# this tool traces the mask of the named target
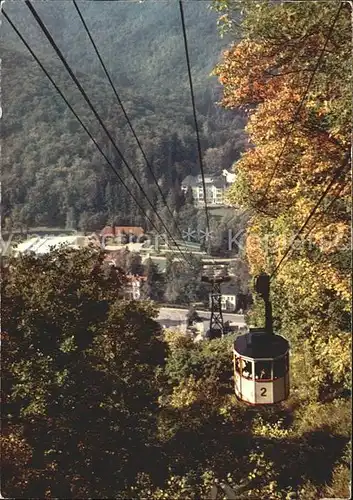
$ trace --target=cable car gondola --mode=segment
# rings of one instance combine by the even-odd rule
[[[265,302],[265,310],[266,324],[265,328],[250,328],[249,332],[236,338],[234,342],[234,370],[235,392],[238,399],[253,405],[275,404],[287,399],[289,395],[289,343],[284,337],[274,334],[272,324],[272,310],[269,298],[269,276],[263,274],[257,277],[255,285],[256,290]]]
[[[281,336],[273,334],[269,334],[265,329],[259,329],[251,328],[249,333],[237,337],[234,343],[234,369],[235,393],[238,398],[243,401],[254,405],[275,404],[288,398],[289,392],[289,343]]]

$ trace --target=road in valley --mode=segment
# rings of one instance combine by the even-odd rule
[[[157,321],[166,328],[172,328],[185,329],[186,325],[186,316],[189,309],[181,309],[161,307]],[[237,326],[240,328],[246,326],[244,318],[244,315],[237,314],[231,313],[223,313],[224,322],[229,321],[231,325]],[[199,316],[203,319],[204,331],[205,332],[209,329],[210,313],[209,311],[198,311]]]

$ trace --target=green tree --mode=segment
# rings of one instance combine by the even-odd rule
[[[104,254],[88,249],[83,251],[59,250],[41,257],[30,255],[10,259],[2,274],[2,328],[5,333],[2,351],[3,373],[3,429],[7,435],[17,434],[17,443],[32,454],[30,465],[30,476],[38,470],[39,478],[21,482],[21,492],[14,486],[13,469],[7,467],[3,482],[3,491],[8,496],[16,495],[43,498],[51,495],[63,498],[75,496],[102,498],[115,497],[121,489],[130,484],[144,463],[150,463],[155,441],[153,430],[155,423],[156,400],[158,393],[155,376],[156,368],[164,363],[164,345],[158,338],[159,326],[153,319],[157,313],[151,306],[140,302],[126,302],[120,298],[125,276],[117,269],[103,266]]]
[[[189,304],[196,301],[205,301],[208,295],[207,286],[201,281],[202,267],[202,263],[200,259],[190,255],[188,266],[183,262],[172,261],[171,258],[167,263],[166,274],[166,280],[165,297],[168,302],[172,303]]]
[[[187,316],[186,314],[187,322],[188,326],[190,326],[196,321],[200,321],[200,318],[194,306],[191,306],[188,311]]]
[[[136,252],[129,252],[126,256],[126,266],[125,270],[127,274],[137,275],[142,276],[144,271],[144,267],[142,263],[142,260],[141,255]]]
[[[161,301],[164,295],[164,289],[165,283],[163,275],[159,271],[158,266],[149,257],[144,265],[144,274],[146,278],[142,285],[142,297],[146,299],[148,298],[157,301]]]

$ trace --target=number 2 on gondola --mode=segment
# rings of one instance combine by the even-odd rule
[[[260,390],[261,392],[261,396],[266,397],[267,393],[267,389],[264,387],[263,386]]]

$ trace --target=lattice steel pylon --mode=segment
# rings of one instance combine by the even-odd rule
[[[210,295],[211,301],[211,312],[209,334],[210,339],[223,337],[224,333],[224,326],[222,310],[221,297],[222,297],[221,290],[221,284],[232,279],[228,276],[223,276],[213,277],[203,276],[201,281],[211,284],[212,287]]]

